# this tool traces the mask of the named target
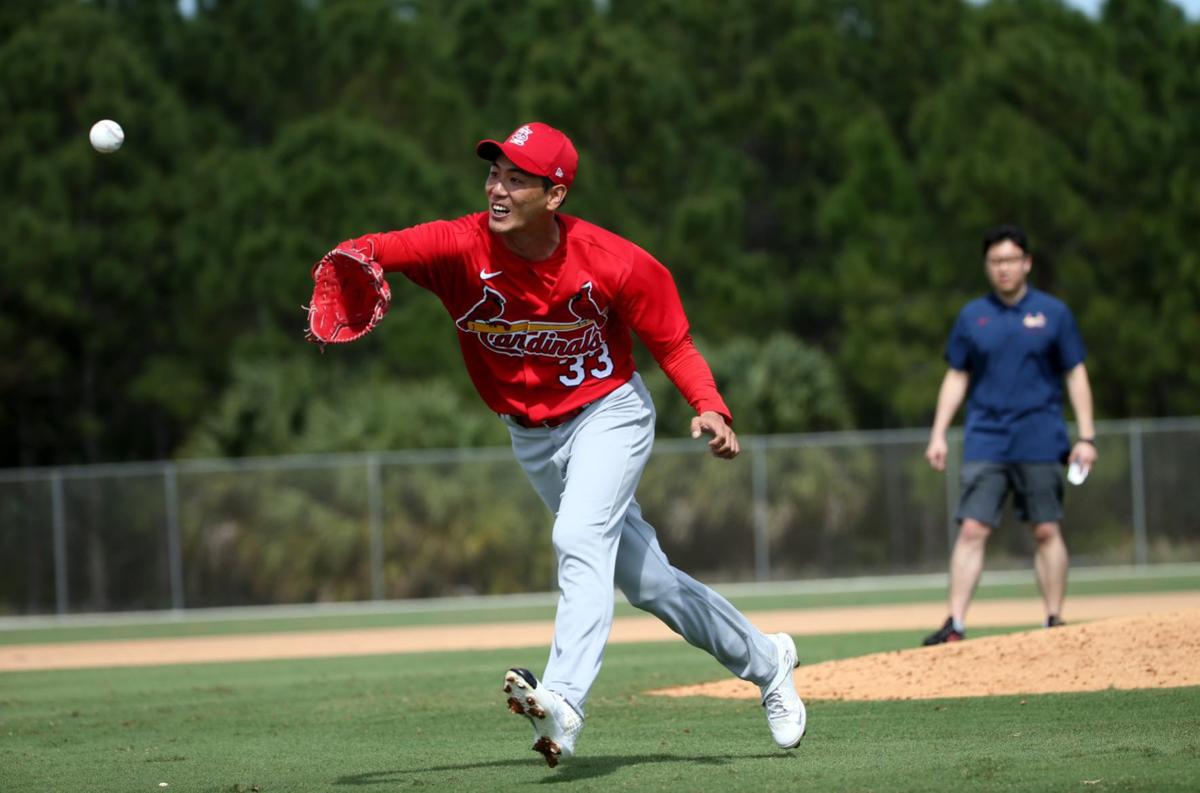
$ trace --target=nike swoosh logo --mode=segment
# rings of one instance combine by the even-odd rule
[[[489,280],[493,278],[502,274],[502,271],[489,272],[485,270],[480,270],[480,278],[485,281]]]

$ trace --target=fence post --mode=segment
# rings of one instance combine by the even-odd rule
[[[163,476],[167,550],[168,554],[168,568],[171,597],[171,606],[174,611],[182,611],[185,607],[179,514],[177,478],[176,465],[168,461],[163,464],[162,472]]]
[[[1140,420],[1134,420],[1130,426],[1130,479],[1134,540],[1134,561],[1137,566],[1145,566],[1148,562],[1148,548],[1145,506],[1143,442],[1142,426]]]
[[[752,447],[752,489],[754,505],[754,540],[755,574],[756,581],[763,582],[768,581],[770,577],[768,480],[768,468],[765,441],[755,437]]]
[[[947,541],[948,557],[952,551],[957,538],[958,528],[955,516],[957,510],[959,490],[959,458],[950,450],[957,448],[960,438],[952,437],[948,442],[945,471],[945,490]]]
[[[63,616],[67,611],[69,594],[67,572],[65,525],[65,508],[62,475],[56,468],[51,474],[51,506],[54,555],[54,566],[56,601],[56,613]]]
[[[382,533],[382,506],[381,467],[378,455],[370,455],[367,459],[368,488],[369,554],[371,594],[373,600],[382,600],[384,596],[384,583]]]
[[[893,444],[884,444],[878,448],[877,458],[883,467],[882,475],[888,526],[888,554],[893,563],[902,565],[908,562],[906,551],[904,524],[905,511],[903,504],[902,485],[897,481],[900,475],[897,459],[897,446]]]

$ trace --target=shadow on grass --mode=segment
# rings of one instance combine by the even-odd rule
[[[796,755],[790,753],[762,753],[764,754],[701,756],[667,755],[619,755],[586,757],[567,761],[555,770],[545,769],[549,775],[539,783],[544,784],[562,783],[606,775],[625,767],[647,764],[682,763],[715,766],[725,765],[731,761],[755,760],[789,761]],[[359,786],[400,783],[412,775],[428,773],[462,771],[474,769],[532,767],[540,766],[543,762],[539,759],[518,759],[384,771],[367,772],[339,777],[334,785]]]

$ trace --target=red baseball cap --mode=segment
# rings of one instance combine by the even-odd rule
[[[482,159],[494,161],[501,153],[523,171],[550,179],[554,183],[570,187],[576,174],[578,163],[578,155],[570,139],[562,132],[541,122],[531,122],[515,129],[504,142],[489,139],[478,142],[475,153]]]

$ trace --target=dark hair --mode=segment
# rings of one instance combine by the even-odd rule
[[[1020,248],[1025,254],[1029,254],[1029,245],[1027,235],[1021,227],[1014,224],[1001,224],[988,229],[984,234],[982,240],[982,253],[985,257],[991,246],[1006,240],[1011,241]]]

